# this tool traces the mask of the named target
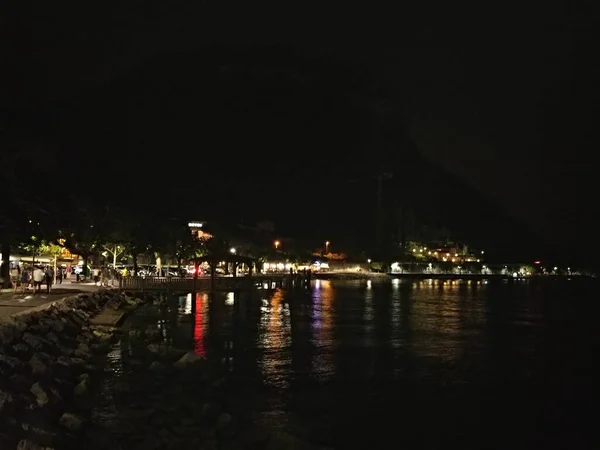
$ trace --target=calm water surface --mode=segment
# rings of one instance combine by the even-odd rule
[[[598,287],[592,282],[549,281],[525,283],[449,281],[316,281],[310,291],[259,291],[250,296],[232,294],[197,295],[197,317],[190,317],[191,295],[177,297],[179,327],[173,339],[195,346],[196,351],[222,362],[222,367],[234,381],[234,396],[256,413],[256,419],[276,428],[290,430],[305,437],[344,449],[385,448],[448,448],[451,444],[471,449],[600,448],[594,429],[598,396],[594,395],[598,371],[593,367],[598,351]]]

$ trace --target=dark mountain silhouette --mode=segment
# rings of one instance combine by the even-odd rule
[[[341,235],[340,244],[352,247],[368,247],[374,240],[376,209],[376,177],[385,171],[394,175],[383,187],[386,235],[395,234],[410,214],[414,230],[448,228],[452,238],[473,244],[501,257],[528,257],[539,252],[536,235],[506,216],[492,201],[424,158],[403,132],[402,121],[372,81],[364,67],[328,58],[310,58],[282,48],[229,49],[209,48],[190,53],[170,54],[149,61],[135,72],[90,91],[73,104],[65,105],[55,124],[58,137],[68,135],[70,145],[94,156],[95,164],[89,166],[112,187],[112,195],[162,210],[167,214],[178,213],[201,218],[227,218],[233,221],[271,218],[283,232],[313,238],[315,242]]]

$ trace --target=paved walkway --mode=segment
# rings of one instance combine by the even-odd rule
[[[41,293],[34,294],[32,290],[26,290],[25,294],[21,294],[20,289],[18,289],[16,295],[12,289],[4,289],[0,291],[0,317],[5,317],[25,310],[52,302],[68,296],[83,292],[94,292],[100,288],[93,283],[72,283],[68,280],[64,280],[62,284],[57,284],[47,295],[44,285]]]

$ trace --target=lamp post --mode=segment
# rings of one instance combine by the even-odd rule
[[[325,254],[326,256],[329,252],[330,241],[326,241],[325,244]]]
[[[276,250],[278,249],[280,245],[280,241],[279,240],[275,240],[274,242],[274,246]]]

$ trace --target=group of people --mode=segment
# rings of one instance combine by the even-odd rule
[[[35,294],[41,292],[42,285],[45,285],[47,294],[49,293],[55,280],[55,275],[53,267],[49,265],[38,265],[31,267],[25,267],[21,268],[18,264],[10,270],[11,282],[15,294],[20,287],[22,293],[25,293],[27,289],[32,288]],[[66,270],[61,267],[57,267],[56,274],[56,283],[61,284],[66,275]]]
[[[46,264],[37,264],[34,266],[29,265],[11,264],[10,273],[10,277],[11,285],[15,293],[20,289],[20,293],[25,294],[28,290],[33,289],[34,293],[40,293],[44,285],[46,293],[50,293],[54,283],[60,284],[71,275],[73,276],[72,282],[78,282],[92,280],[97,286],[107,286],[122,276],[128,276],[126,269],[122,271],[107,267],[95,267],[83,266],[80,271],[69,265],[56,267],[56,274],[52,265]]]

